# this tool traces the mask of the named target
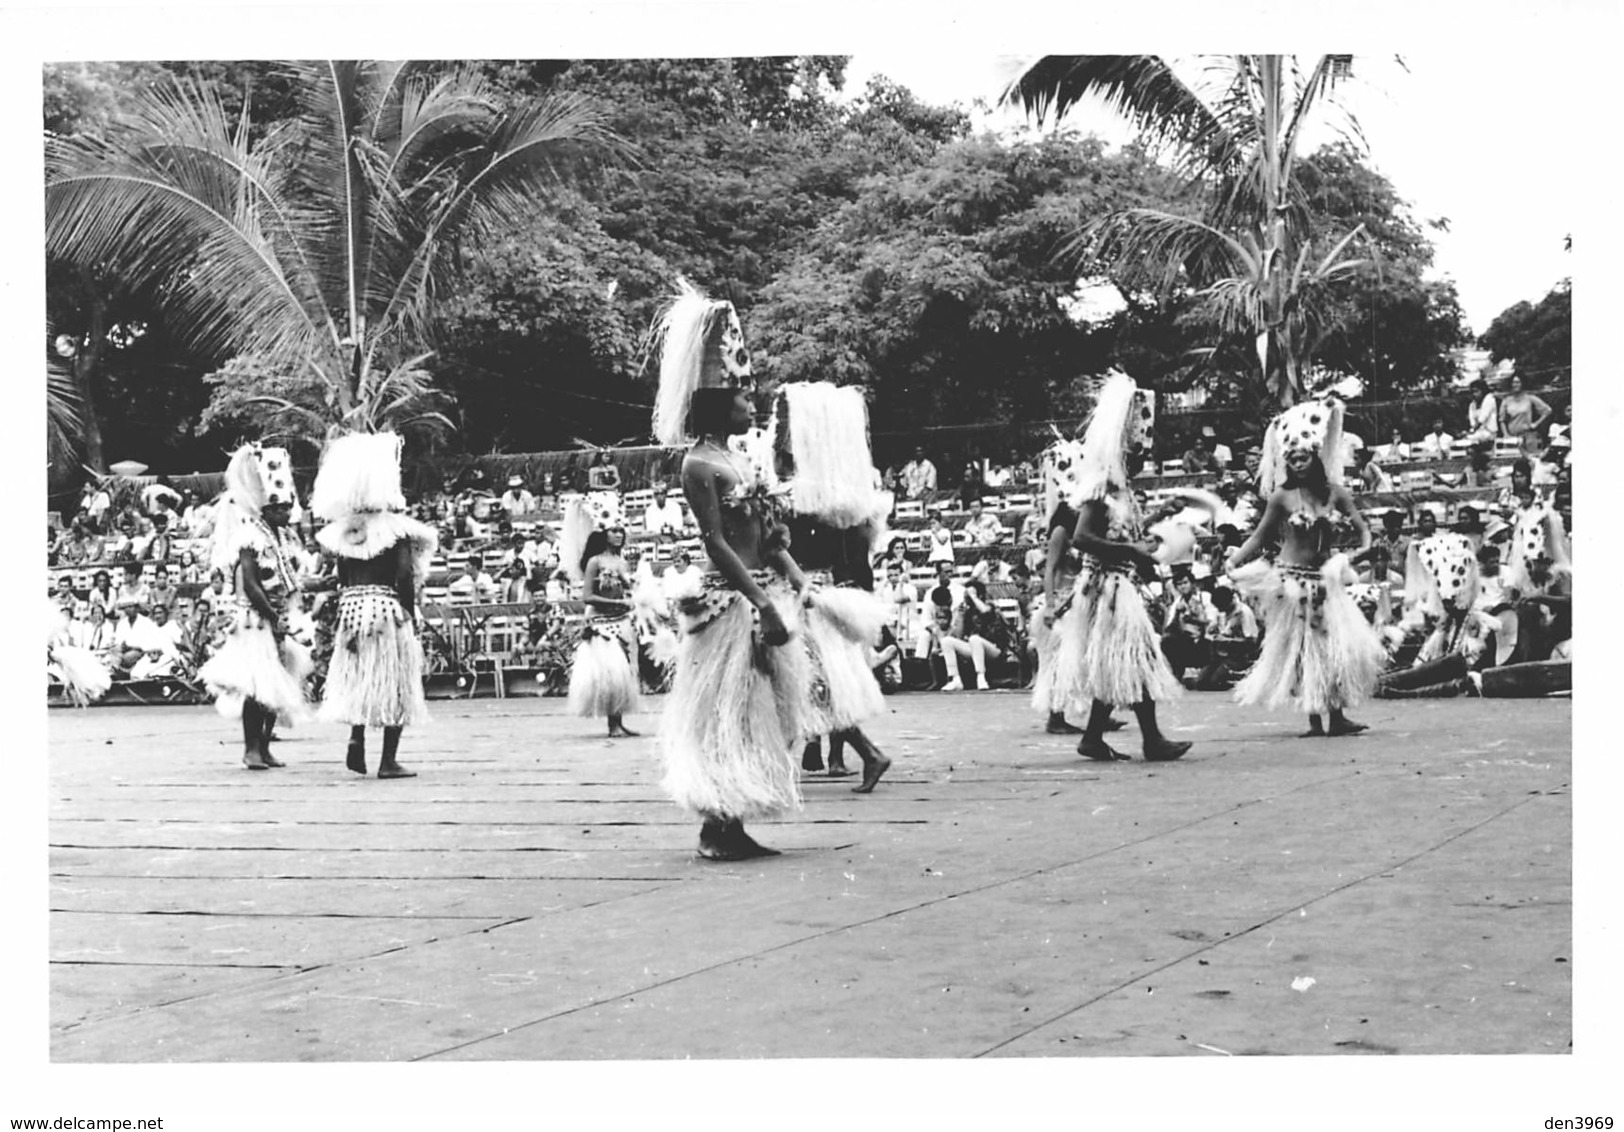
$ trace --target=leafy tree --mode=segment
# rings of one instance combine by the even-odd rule
[[[1157,276],[1163,289],[1192,284],[1202,289],[1223,329],[1253,333],[1263,382],[1283,405],[1300,397],[1308,365],[1329,324],[1326,288],[1358,265],[1345,254],[1361,229],[1323,238],[1315,229],[1298,180],[1297,146],[1304,125],[1349,71],[1351,56],[1325,55],[1300,66],[1294,56],[1213,56],[1208,70],[1222,76],[1222,91],[1210,102],[1185,83],[1167,62],[1156,56],[1046,56],[1014,80],[1004,97],[1043,117],[1052,110],[1058,118],[1084,97],[1100,96],[1131,120],[1206,190],[1200,217],[1151,207],[1123,209],[1087,227],[1079,242],[1115,260],[1117,271],[1136,281]]]
[[[1511,360],[1527,381],[1538,382],[1569,377],[1572,364],[1572,323],[1571,280],[1563,279],[1536,304],[1520,301],[1498,314],[1480,339],[1480,345],[1489,350],[1496,361]]]
[[[423,402],[401,398],[401,373],[421,373],[418,347],[428,334],[436,300],[448,292],[460,269],[459,247],[512,230],[585,157],[624,149],[586,99],[564,95],[504,108],[484,79],[470,71],[394,63],[287,64],[300,115],[253,140],[245,120],[231,121],[215,88],[180,78],[136,92],[125,118],[105,138],[54,139],[47,145],[47,248],[62,260],[156,288],[177,336],[219,355],[248,357],[263,373],[312,374],[322,384],[327,428],[372,427],[423,413]],[[300,420],[295,401],[266,403]]]

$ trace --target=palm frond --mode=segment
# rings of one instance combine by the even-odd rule
[[[1075,259],[1090,257],[1109,265],[1112,276],[1129,281],[1148,281],[1164,290],[1174,287],[1182,278],[1199,279],[1215,273],[1231,273],[1255,262],[1255,254],[1232,236],[1200,220],[1155,209],[1133,208],[1109,215],[1085,227],[1065,245],[1063,253]]]
[[[84,433],[83,402],[72,373],[68,366],[55,357],[48,357],[46,365],[47,451],[48,463],[53,465],[74,463]]]

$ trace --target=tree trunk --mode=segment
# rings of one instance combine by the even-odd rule
[[[96,289],[94,281],[86,276],[85,281],[87,294],[91,295],[89,324],[81,349],[73,359],[72,371],[81,405],[85,462],[96,472],[105,473],[107,469],[97,403],[92,390],[92,382],[106,347],[106,305]]]

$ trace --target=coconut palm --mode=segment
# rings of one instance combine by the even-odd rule
[[[414,63],[337,61],[286,65],[299,93],[299,114],[251,142],[247,117],[232,122],[211,89],[178,78],[137,92],[108,136],[47,139],[47,245],[49,254],[115,278],[145,281],[159,289],[166,317],[179,335],[217,356],[245,359],[247,369],[279,374],[317,396],[267,395],[264,406],[297,432],[392,426],[431,411],[423,345],[429,337],[436,299],[454,282],[465,244],[506,236],[572,175],[627,152],[599,109],[580,96],[562,94],[505,107],[476,70]],[[225,381],[216,394],[253,400]]]
[[[54,467],[65,467],[71,462],[80,445],[80,439],[83,429],[83,405],[71,369],[59,359],[52,357],[46,363],[47,437],[47,462]]]
[[[1042,122],[1052,113],[1057,120],[1084,98],[1098,97],[1138,128],[1142,139],[1194,180],[1200,191],[1194,216],[1148,208],[1131,208],[1093,221],[1080,232],[1066,251],[1100,257],[1120,276],[1166,288],[1192,284],[1201,289],[1223,331],[1254,334],[1262,376],[1272,395],[1288,406],[1300,396],[1312,354],[1327,328],[1326,285],[1363,264],[1347,255],[1361,228],[1327,240],[1317,239],[1305,197],[1294,175],[1303,127],[1350,72],[1350,56],[1322,55],[1304,68],[1293,56],[1215,56],[1206,66],[1214,97],[1205,97],[1157,56],[1047,56],[1025,69],[1004,92],[1003,102],[1021,105]],[[1362,145],[1356,120],[1342,112],[1332,124]]]

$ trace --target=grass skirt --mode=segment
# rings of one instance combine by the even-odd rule
[[[77,705],[82,707],[105,696],[111,686],[112,678],[108,667],[95,652],[81,647],[66,645],[57,645],[49,650],[48,670],[60,679],[69,698]]]
[[[809,651],[798,635],[780,648],[758,643],[754,607],[740,594],[707,577],[705,592],[679,603],[681,634],[672,687],[665,707],[660,746],[664,772],[662,787],[677,804],[693,812],[742,819],[766,817],[802,805],[798,786],[800,743],[815,727],[807,697],[812,675]],[[785,584],[775,579],[766,582],[772,601],[793,633],[797,626],[795,603]]]
[[[573,714],[585,717],[602,717],[629,713],[637,710],[639,690],[637,670],[630,656],[632,642],[630,619],[624,618],[595,619],[588,622],[573,657],[568,694],[568,709]]]
[[[1387,657],[1375,629],[1367,622],[1345,585],[1349,572],[1345,555],[1335,555],[1321,568],[1274,565],[1259,561],[1241,568],[1233,574],[1237,589],[1260,605],[1264,634],[1259,660],[1233,691],[1236,702],[1273,708],[1292,706],[1302,713],[1319,714],[1358,705],[1373,694]]]
[[[309,651],[290,637],[284,637],[279,646],[269,628],[240,620],[237,628],[199,671],[199,677],[216,699],[216,709],[227,718],[240,718],[244,699],[251,699],[291,721],[302,720],[309,713],[302,683],[314,668]]]
[[[867,647],[878,640],[885,618],[885,609],[870,592],[850,587],[835,587],[814,591],[804,613],[805,637],[814,672],[810,695],[813,729],[806,737],[852,728],[885,710],[883,693],[868,661]]]
[[[1056,625],[1055,634],[1060,640],[1055,667],[1053,701],[1087,712],[1095,699],[1117,707],[1129,706],[1145,701],[1162,702],[1175,698],[1181,689],[1161,650],[1160,637],[1150,617],[1141,583],[1131,567],[1104,563],[1088,556],[1072,590],[1072,609]]]
[[[1044,615],[1047,608],[1042,594],[1038,595],[1033,601],[1028,624],[1029,637],[1037,654],[1037,670],[1034,678],[1031,702],[1032,709],[1048,714],[1065,711],[1069,705],[1070,696],[1065,687],[1056,681],[1060,645],[1074,602],[1068,593],[1060,597],[1058,613],[1053,627],[1046,625]]]
[[[413,626],[390,586],[353,586],[339,592],[338,615],[319,717],[322,721],[377,727],[417,726],[429,721],[424,694],[424,652]]]

